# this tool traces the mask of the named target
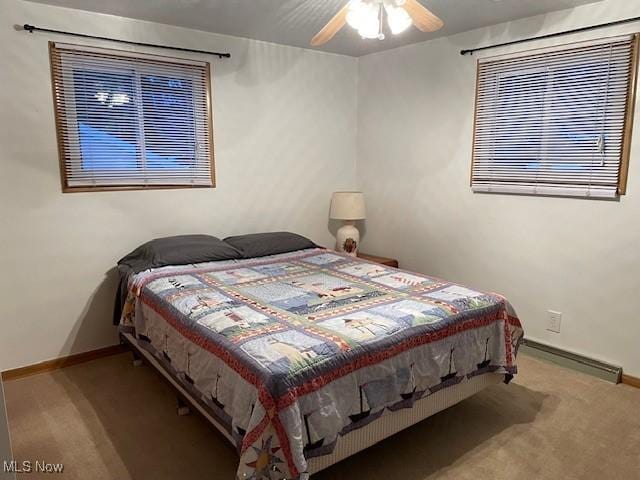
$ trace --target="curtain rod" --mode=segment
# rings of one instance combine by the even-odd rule
[[[211,55],[215,55],[221,58],[230,58],[232,54],[228,53],[212,52],[208,51],[193,49],[171,46],[160,45],[112,38],[65,31],[51,29],[38,27],[28,24],[24,24],[22,28],[30,33],[38,31],[66,35],[85,38],[95,39],[128,44],[147,47],[159,48]]]
[[[600,28],[635,22],[640,20],[640,16],[626,19],[584,27],[533,37],[511,41],[503,43],[468,49],[464,49],[460,51],[460,55],[471,55],[475,52],[527,42],[532,41],[551,38],[564,35],[582,32]]]

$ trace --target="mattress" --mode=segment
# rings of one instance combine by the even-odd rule
[[[369,430],[388,431],[383,426],[393,414],[408,417],[403,411],[415,410],[409,417],[420,418],[418,406],[445,389],[479,383],[476,377],[499,374],[509,379],[516,371],[515,355],[524,332],[510,304],[500,295],[482,292],[435,278],[383,266],[335,252],[315,248],[267,257],[158,268],[131,276],[120,328],[132,336],[210,415],[240,451],[238,478],[300,479],[349,451],[347,439]]]

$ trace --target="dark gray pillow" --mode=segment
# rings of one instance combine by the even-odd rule
[[[142,245],[119,261],[118,265],[128,267],[136,273],[152,268],[156,268],[171,265],[185,265],[189,264],[242,258],[242,253],[228,243],[212,236],[199,234],[200,235],[184,235],[154,239]]]
[[[260,257],[270,255],[317,247],[317,245],[310,240],[300,235],[287,232],[270,232],[228,237],[223,240],[241,252],[244,258]]]

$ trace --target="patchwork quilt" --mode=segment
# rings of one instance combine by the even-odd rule
[[[508,380],[516,371],[515,356],[524,331],[509,303],[501,296],[478,291],[430,277],[375,264],[332,251],[316,248],[268,257],[159,268],[137,274],[130,279],[128,296],[119,328],[134,333],[139,344],[153,354],[166,370],[215,416],[236,442],[240,457],[237,479],[306,479],[308,458],[331,453],[339,437],[375,421],[387,411],[409,408],[423,397],[487,372],[504,373]]]

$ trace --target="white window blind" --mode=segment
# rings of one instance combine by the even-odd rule
[[[84,190],[88,188],[201,187],[213,186],[213,154],[208,63],[120,51],[50,43],[52,78],[64,191]]]
[[[630,125],[633,108],[636,36],[624,36],[507,56],[478,60],[478,70],[471,187],[474,191],[611,198],[624,193],[630,136]]]

